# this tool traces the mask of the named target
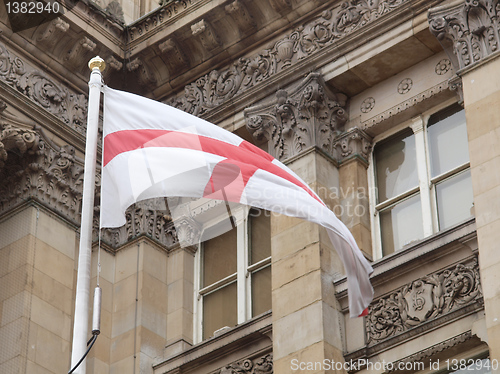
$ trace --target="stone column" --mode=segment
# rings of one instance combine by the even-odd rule
[[[115,267],[113,291],[111,340],[110,351],[110,372],[118,372],[123,374],[145,372],[150,369],[155,357],[163,355],[167,329],[167,254],[165,250],[147,238],[140,238],[120,248],[115,257]]]
[[[368,161],[369,153],[371,149],[371,139],[362,131],[357,128],[353,128],[338,136],[335,143],[337,154],[337,158],[340,162],[339,169],[339,194],[340,204],[335,212],[351,231],[359,247],[364,253],[367,258],[372,259],[371,235],[369,209],[369,197],[367,173]]]
[[[333,280],[344,272],[341,262],[324,229],[313,223],[284,216],[273,215],[271,223],[272,247],[272,292],[274,373],[281,374],[299,372],[317,373],[334,372],[324,363],[343,362],[343,342],[341,316],[335,296]],[[358,150],[368,138],[357,130],[353,130],[343,138],[338,138],[346,121],[345,105],[346,99],[345,95],[331,93],[317,74],[310,74],[304,81],[286,90],[279,90],[274,98],[245,111],[248,129],[267,151],[285,163],[316,191],[325,202],[346,219],[349,212],[342,213],[342,207],[353,204],[365,204],[356,193],[359,186],[366,188],[366,161],[360,158]],[[369,224],[349,216],[351,228],[358,231],[355,235],[362,242]],[[353,159],[339,168],[338,154],[343,159]],[[365,250],[369,251],[369,240],[366,240]],[[341,173],[346,180],[339,183]],[[342,190],[350,191],[341,195]]]
[[[477,2],[459,2],[429,10],[429,21],[431,30],[438,38],[454,64],[454,68],[461,80],[468,132],[470,160],[479,251],[480,272],[484,296],[487,333],[491,359],[500,360],[500,289],[499,285],[500,263],[500,253],[498,249],[500,238],[500,83],[499,75],[500,69],[500,55],[498,51],[500,39],[498,20],[500,9],[496,0],[481,0]]]

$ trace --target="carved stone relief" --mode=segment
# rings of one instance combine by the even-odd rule
[[[273,374],[273,354],[268,354],[253,360],[249,359],[243,360],[238,362],[232,363],[221,369],[215,372],[214,374]]]
[[[225,9],[228,14],[236,21],[238,28],[243,34],[251,30],[255,29],[256,25],[255,21],[249,12],[247,8],[243,2],[239,0],[236,0],[226,6]]]
[[[129,37],[131,41],[132,41],[140,37],[149,31],[154,29],[158,27],[164,23],[168,20],[173,18],[183,11],[187,9],[193,5],[201,0],[176,0],[160,8],[159,11],[154,13],[150,16],[128,28]]]
[[[216,48],[221,46],[221,42],[219,37],[210,23],[203,19],[198,22],[192,25],[191,26],[192,35],[198,37],[201,43],[205,49],[209,52]]]
[[[369,314],[366,318],[367,345],[372,346],[380,343],[390,338],[395,337],[401,334],[447,314],[473,304],[482,305],[482,293],[480,283],[478,262],[475,258],[416,280],[375,301],[369,308]]]
[[[8,51],[4,44],[0,43],[0,80],[19,91],[40,106],[57,117],[69,126],[81,134],[85,134],[86,130],[86,122],[87,100],[86,95],[73,93],[67,88],[59,85],[43,73],[30,66],[18,57]]]
[[[430,31],[436,36],[449,56],[454,67],[455,71],[471,66],[476,63],[483,60],[490,55],[498,51],[500,40],[500,25],[498,22],[500,15],[500,5],[499,0],[466,0],[460,3],[456,3],[442,6],[438,8],[431,9],[428,14]]]
[[[17,128],[9,124],[3,123],[0,127],[0,211],[4,212],[32,198],[53,209],[67,219],[76,224],[79,220],[81,193],[83,186],[83,160],[77,159],[74,148],[70,146],[59,147],[43,136],[40,129],[30,130]]]
[[[364,162],[368,165],[369,156],[372,146],[371,138],[363,131],[357,128],[353,128],[348,131],[338,135],[334,142],[333,146],[337,153],[336,158],[340,163],[352,157],[356,156],[361,157]]]
[[[234,62],[227,68],[220,70],[214,70],[192,83],[185,86],[184,92],[177,97],[167,100],[169,104],[195,115],[202,115],[207,112],[286,69],[298,62],[318,52],[344,38],[351,33],[374,21],[404,4],[408,0],[379,0],[375,1],[351,0],[343,2],[340,6],[324,11],[320,16],[296,29],[261,52],[247,57],[243,57]],[[273,0],[272,4],[280,9],[287,6],[288,1],[280,0]]]
[[[276,98],[270,103],[257,106],[245,110],[246,126],[250,133],[258,140],[266,140],[268,144],[268,152],[280,160],[285,160],[312,146],[316,146],[333,156],[335,152],[334,141],[337,133],[341,131],[347,119],[346,107],[346,96],[342,94],[336,94],[327,89],[318,74],[310,74],[304,81],[290,91],[280,90],[276,93]]]

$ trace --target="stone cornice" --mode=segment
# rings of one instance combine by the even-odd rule
[[[333,54],[339,53],[340,45],[343,53],[356,46],[349,46],[348,41],[355,40],[362,34],[362,30],[373,30],[371,37],[376,34],[375,26],[385,20],[395,16],[406,9],[403,5],[409,3],[409,0],[383,1],[376,2],[354,1],[346,1],[329,9],[324,11],[318,16],[273,43],[267,48],[256,53],[239,58],[226,68],[219,70],[214,70],[185,86],[183,93],[166,101],[168,103],[192,114],[200,115],[206,118],[219,117],[216,113],[223,103],[234,102],[237,97],[247,98],[246,92],[252,92],[253,96],[260,94],[252,88],[266,85],[279,84],[281,78],[286,74],[292,74],[297,69],[304,68],[304,64],[310,64],[312,60],[317,64],[321,64],[317,59],[327,58],[331,60]],[[401,22],[401,17],[395,22]]]
[[[449,4],[430,9],[428,14],[430,30],[438,39],[451,60],[455,70],[459,75],[465,71],[472,68],[494,54],[498,56],[500,39],[500,24],[498,23],[500,8],[498,0],[460,0]]]

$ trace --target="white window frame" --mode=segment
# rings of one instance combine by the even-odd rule
[[[368,182],[370,187],[369,192],[371,222],[373,257],[375,261],[383,257],[380,218],[380,210],[413,195],[418,192],[420,196],[422,214],[423,232],[424,238],[429,236],[439,231],[438,214],[435,188],[438,183],[465,170],[470,168],[470,161],[433,178],[430,175],[429,152],[427,134],[426,130],[428,122],[432,115],[456,103],[456,100],[451,99],[423,113],[404,122],[381,135],[374,138],[372,150],[370,157],[368,169]],[[410,128],[415,136],[415,141],[417,168],[418,177],[419,181],[418,186],[411,189],[389,199],[381,203],[377,203],[377,197],[376,180],[374,165],[374,150],[377,143],[386,139],[408,128]]]
[[[237,271],[207,287],[201,287],[202,262],[203,250],[203,243],[200,243],[196,252],[194,262],[194,287],[193,318],[193,335],[194,344],[200,343],[203,339],[203,296],[207,295],[225,286],[236,279],[237,287],[237,324],[240,324],[252,318],[252,273],[271,265],[271,256],[268,257],[254,264],[250,264],[250,242],[249,238],[250,232],[250,208],[245,206],[233,213],[236,218],[236,222],[242,222],[237,227]]]

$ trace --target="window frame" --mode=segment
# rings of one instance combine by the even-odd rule
[[[251,222],[250,207],[244,206],[232,213],[238,222],[242,222],[236,227],[237,233],[237,261],[236,272],[206,287],[201,287],[203,272],[203,243],[199,243],[194,260],[194,282],[193,319],[193,337],[194,345],[203,341],[203,298],[211,293],[216,291],[234,282],[237,284],[237,323],[238,325],[254,317],[252,314],[252,274],[271,265],[271,256],[252,264],[250,259],[251,247],[250,238]]]
[[[460,174],[470,169],[470,161],[456,167],[435,177],[431,177],[429,146],[427,128],[431,116],[457,103],[455,99],[450,99],[426,111],[421,114],[403,122],[373,139],[373,146],[369,157],[368,176],[371,224],[372,237],[373,259],[377,260],[385,257],[383,253],[380,217],[381,212],[411,197],[419,195],[421,204],[422,214],[423,239],[440,231],[438,216],[438,207],[436,193],[436,185],[452,177]],[[417,186],[379,203],[378,200],[374,151],[376,144],[381,142],[409,128],[412,130],[415,140],[417,170],[419,182]]]

